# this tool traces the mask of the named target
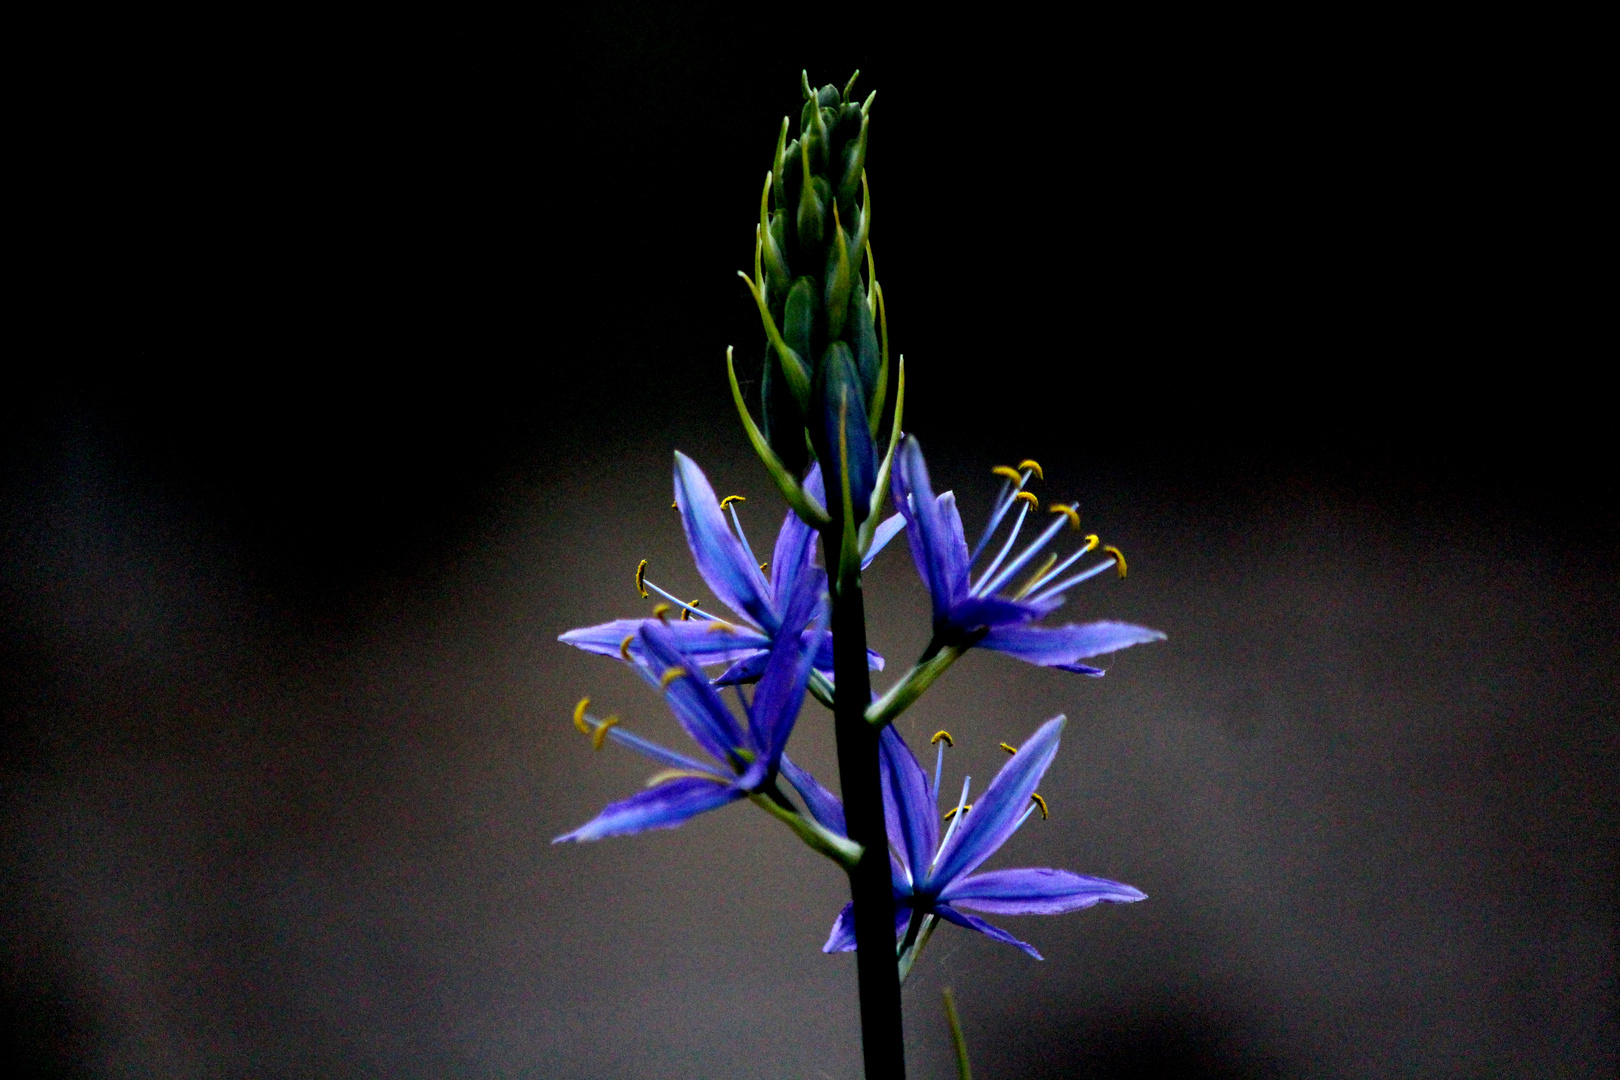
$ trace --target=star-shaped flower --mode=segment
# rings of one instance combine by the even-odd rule
[[[907,524],[907,537],[916,566],[931,594],[935,638],[931,649],[980,647],[1002,652],[1032,663],[1095,676],[1103,672],[1081,660],[1165,637],[1162,632],[1111,620],[1051,627],[1034,623],[1061,605],[1065,591],[1113,566],[1124,576],[1125,560],[1117,548],[1103,547],[1104,560],[1064,578],[1064,573],[1082,557],[1100,546],[1096,535],[1062,561],[1053,556],[1014,589],[1012,579],[1068,525],[1078,528],[1078,515],[1073,505],[1053,505],[1051,512],[1061,515],[1019,554],[1008,559],[1036,497],[1023,489],[1040,465],[1028,460],[1018,470],[1003,466],[995,471],[1009,477],[976,549],[969,553],[953,492],[934,495],[918,440],[908,435],[901,446],[892,476],[892,496]],[[1016,503],[1019,510],[1003,545],[975,580],[971,568]]]
[[[731,664],[716,681],[720,685],[753,681],[761,677],[771,648],[781,632],[786,611],[827,591],[827,572],[814,561],[816,533],[791,510],[786,514],[768,564],[757,559],[737,516],[738,497],[718,498],[702,470],[688,456],[676,451],[674,477],[675,501],[697,569],[718,599],[736,614],[731,621],[701,609],[645,579],[645,561],[637,568],[636,587],[644,598],[651,589],[681,611],[680,620],[667,623],[666,630],[680,650],[699,665]],[[623,619],[566,632],[558,639],[587,651],[633,663],[640,649],[638,634],[646,619]],[[877,527],[863,567],[906,525],[898,513]],[[822,634],[813,665],[823,672],[833,667],[831,637]],[[819,467],[813,467],[802,487],[820,504],[825,502]],[[873,668],[882,669],[883,659],[873,652],[868,657]],[[728,511],[736,530],[734,534],[725,521]]]
[[[820,642],[824,604],[803,598],[785,613],[782,633],[767,655],[751,703],[744,698],[746,722],[741,725],[691,655],[683,651],[670,625],[653,618],[639,625],[633,663],[649,683],[660,690],[686,732],[712,759],[712,763],[681,754],[623,730],[613,718],[598,720],[586,713],[587,698],[576,709],[575,724],[599,746],[608,738],[648,756],[666,767],[650,779],[648,789],[605,808],[595,819],[552,842],[585,841],[678,826],[695,815],[750,796],[773,796],[781,755],[802,704],[815,646]],[[772,810],[782,817],[783,807]]]
[[[1048,809],[1035,790],[1055,756],[1065,719],[1061,714],[1040,727],[1013,755],[978,800],[968,803],[971,777],[965,779],[957,806],[946,815],[950,824],[941,840],[938,789],[947,733],[934,737],[940,748],[932,783],[892,724],[882,732],[880,750],[882,784],[896,907],[896,933],[906,932],[904,969],[921,949],[939,918],[1013,945],[1040,960],[1037,949],[963,909],[996,914],[1053,914],[1091,907],[1099,902],[1120,903],[1142,900],[1146,895],[1130,885],[1055,869],[1027,868],[973,873],[1038,809],[1045,818]],[[784,757],[781,771],[799,792],[812,814],[831,832],[843,835],[842,805],[812,776]],[[840,912],[824,949],[827,953],[855,949],[853,904]]]

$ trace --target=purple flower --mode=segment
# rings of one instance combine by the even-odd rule
[[[1035,664],[1098,677],[1103,671],[1079,661],[1137,644],[1164,639],[1160,631],[1112,621],[1042,627],[1033,623],[1062,605],[1064,592],[1113,566],[1124,577],[1124,557],[1115,547],[1102,547],[1103,560],[1064,577],[1082,556],[1100,548],[1096,535],[1064,559],[1052,556],[1015,587],[1014,578],[1053,541],[1066,524],[1078,528],[1078,515],[1073,505],[1052,505],[1050,511],[1060,515],[1016,556],[1009,557],[1036,498],[1023,488],[1040,467],[1034,461],[995,470],[1009,479],[994,505],[983,536],[970,554],[953,493],[934,495],[920,446],[908,435],[901,446],[892,475],[892,496],[907,525],[907,537],[917,569],[931,592],[934,638],[931,650],[960,649],[976,646],[1002,652]],[[971,569],[1015,504],[1019,508],[1006,540],[975,580]]]
[[[552,842],[585,841],[678,826],[695,815],[750,796],[776,795],[775,782],[782,753],[801,706],[815,646],[824,634],[820,622],[825,609],[819,598],[800,597],[800,603],[784,613],[783,630],[766,657],[752,701],[743,698],[747,722],[740,725],[691,655],[683,650],[670,625],[652,618],[639,625],[632,664],[664,696],[679,722],[713,762],[684,755],[622,730],[615,719],[598,720],[585,712],[588,698],[576,709],[575,724],[599,746],[607,738],[640,752],[666,767],[650,779],[647,789],[625,800],[608,805],[595,819]]]
[[[896,933],[907,931],[905,969],[926,942],[936,920],[943,919],[1013,945],[1040,960],[1035,948],[967,911],[995,914],[1053,914],[1090,907],[1100,902],[1119,903],[1143,900],[1146,895],[1130,885],[1055,869],[1031,868],[974,872],[1037,810],[1046,817],[1046,806],[1035,790],[1055,755],[1065,718],[1061,715],[1043,724],[1014,754],[979,798],[968,803],[971,778],[966,778],[942,840],[938,792],[946,733],[934,737],[940,748],[932,784],[908,746],[891,725],[882,731],[880,749],[881,773],[897,916]],[[843,833],[842,806],[809,774],[784,757],[781,771],[800,793],[811,813],[831,832]],[[854,950],[853,904],[844,906],[823,949],[827,952]]]
[[[686,455],[676,452],[674,476],[675,499],[696,566],[715,596],[736,615],[730,621],[686,602],[645,578],[645,561],[637,568],[636,587],[644,598],[650,589],[681,610],[680,620],[666,623],[667,635],[695,665],[731,664],[715,682],[721,685],[759,680],[788,611],[827,592],[826,571],[814,563],[816,533],[790,510],[782,523],[769,564],[758,559],[740,525],[733,496],[720,501],[701,469]],[[558,639],[587,651],[631,662],[644,661],[638,636],[647,619],[624,619],[566,632]],[[906,523],[898,514],[878,526],[863,565],[868,563]],[[821,635],[813,666],[824,672],[833,667],[831,637]],[[817,502],[825,503],[819,467],[812,469],[803,486]],[[884,661],[875,653],[868,654],[872,668],[881,669]],[[728,510],[736,533],[725,522]]]

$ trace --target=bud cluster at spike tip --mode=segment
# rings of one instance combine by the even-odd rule
[[[861,104],[851,98],[855,77],[842,91],[830,84],[814,90],[802,75],[803,104],[796,137],[790,138],[791,119],[785,117],[760,209],[754,286],[767,336],[761,383],[762,430],[772,450],[793,473],[802,475],[813,451],[828,478],[829,507],[837,505],[842,460],[847,459],[856,524],[864,520],[878,465],[873,445],[887,392],[888,368],[880,289],[868,283],[870,210],[864,175],[871,97]]]

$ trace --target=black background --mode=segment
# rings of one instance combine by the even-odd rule
[[[629,613],[617,575],[668,522],[651,516],[669,449],[689,449],[756,492],[724,383],[724,347],[758,367],[758,320],[740,280],[779,116],[798,107],[798,73],[873,90],[873,247],[909,379],[907,419],[951,484],[1023,455],[1062,464],[1086,503],[1183,578],[1113,613],[1192,628],[1188,663],[1217,669],[1236,760],[1312,726],[1332,650],[1277,615],[1345,604],[1375,629],[1363,704],[1393,746],[1434,745],[1428,765],[1388,775],[1376,839],[1323,843],[1361,868],[1449,859],[1411,851],[1437,760],[1452,762],[1444,673],[1497,677],[1452,788],[1505,816],[1455,863],[1571,930],[1558,956],[1529,917],[1491,924],[1531,966],[1469,970],[1445,933],[1399,954],[1468,1001],[1429,1017],[1369,1003],[1328,947],[1298,947],[1313,974],[1289,991],[1227,975],[1170,920],[1154,948],[1183,981],[1086,998],[1068,1020],[1018,1021],[1019,984],[960,995],[988,1075],[1576,1075],[1614,1059],[1615,494],[1611,408],[1596,379],[1613,352],[1592,339],[1596,142],[1579,118],[1592,89],[1573,30],[1441,19],[980,13],[970,20],[611,7],[586,16],[494,15],[79,24],[40,30],[19,98],[19,236],[3,482],[8,918],[5,989],[15,1055],[66,1075],[733,1075],[735,1060],[668,1048],[654,1023],[638,1057],[593,1057],[556,1033],[582,1021],[564,1012],[415,1010],[410,973],[322,944],[287,945],[248,901],[324,850],[336,875],[380,845],[394,874],[442,882],[440,921],[509,901],[523,939],[581,940],[522,906],[532,876],[493,889],[462,828],[496,830],[538,865],[577,857],[542,843],[603,802],[595,785],[523,760],[582,681],[605,676],[548,641],[567,626]],[[422,808],[423,834],[376,808],[408,801],[391,747],[405,738],[424,788],[451,762],[503,762],[482,827]],[[455,689],[467,670],[411,651],[451,639],[488,652],[517,593],[538,613],[478,685],[506,705],[492,729]],[[435,688],[404,727],[365,689],[379,650]],[[165,847],[166,869],[131,885],[103,819]],[[1304,985],[1343,1028],[1266,1027]],[[665,977],[665,996],[732,971],[753,988],[771,967],[748,951],[703,974]],[[152,1020],[117,973],[137,969],[181,992]],[[1512,1021],[1442,1053],[1424,1032],[1485,1014]],[[337,968],[361,972],[386,1019],[319,987]],[[839,1076],[853,1057],[789,1029],[780,1039]],[[1358,786],[1353,765],[1289,804],[1319,810]],[[407,940],[385,901],[344,933]],[[556,992],[594,1017],[624,1004],[607,988]],[[1307,858],[1293,889],[1334,891],[1336,870]],[[629,960],[558,947],[544,963],[611,967]],[[1331,724],[1326,743],[1364,764],[1380,754]],[[1194,675],[1135,665],[1120,676],[1150,686]],[[441,945],[477,972],[489,939]],[[84,944],[125,940],[134,924],[144,959]],[[1053,683],[1054,712],[1093,688]],[[660,836],[607,858],[647,858]],[[533,1056],[486,1053],[507,1036]]]

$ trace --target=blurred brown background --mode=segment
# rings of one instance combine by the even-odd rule
[[[740,436],[724,382],[724,346],[758,365],[758,322],[739,280],[780,114],[798,106],[797,73],[880,91],[873,112],[874,249],[910,377],[907,421],[973,523],[982,519],[996,464],[1029,456],[1131,562],[1131,577],[1080,589],[1065,616],[1130,618],[1169,632],[1091,681],[974,654],[901,722],[907,737],[954,731],[948,775],[989,778],[1010,742],[1060,710],[1072,719],[1044,792],[1055,813],[1018,834],[996,865],[1056,865],[1135,883],[1147,903],[1009,923],[1047,962],[946,927],[906,991],[913,1076],[952,1074],[938,988],[953,985],[984,1077],[1584,1076],[1611,1073],[1616,1059],[1617,515],[1604,403],[1576,374],[1597,355],[1579,325],[1596,292],[1579,264],[1589,152],[1566,107],[1585,91],[1557,36],[1460,26],[982,20],[960,25],[753,15],[616,6],[565,19],[64,27],[43,35],[24,97],[30,182],[16,377],[6,392],[0,489],[0,668],[5,706],[0,965],[9,1054],[33,1075],[140,1077],[856,1077],[853,962],[818,951],[846,891],[839,874],[752,807],[734,807],[669,833],[556,849],[547,842],[641,785],[646,764],[578,737],[567,711],[584,692],[650,737],[682,738],[661,705],[619,666],[557,645],[561,630],[644,610],[630,583],[640,557],[664,585],[705,596],[668,505],[670,451],[695,455],[763,542],[782,512]],[[901,544],[869,572],[875,646],[901,666],[920,648],[926,598]],[[792,752],[832,783],[831,725],[812,701]]]

